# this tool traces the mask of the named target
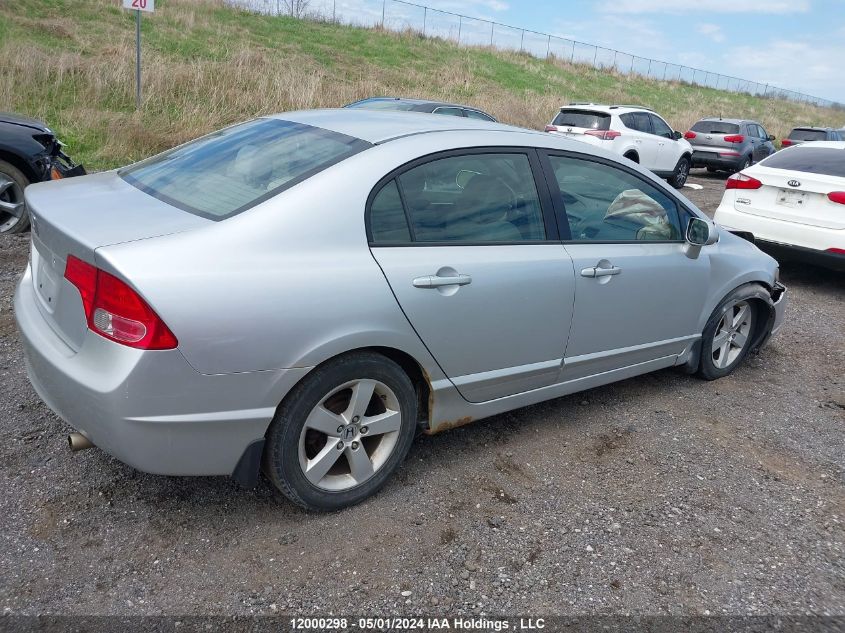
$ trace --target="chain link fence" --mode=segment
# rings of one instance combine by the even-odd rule
[[[413,31],[427,37],[434,37],[452,41],[461,46],[483,46],[526,53],[538,58],[552,58],[657,80],[682,82],[693,85],[763,97],[786,99],[826,107],[843,107],[833,101],[778,87],[732,76],[640,56],[600,46],[434,8],[404,0],[226,0],[228,4],[270,15],[291,15],[298,18],[326,21],[364,27],[379,27],[398,32]]]

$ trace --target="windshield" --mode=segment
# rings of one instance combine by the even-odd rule
[[[825,175],[845,178],[845,149],[828,147],[818,147],[799,145],[792,148],[779,151],[760,163],[766,167]]]
[[[224,129],[125,168],[118,172],[123,179],[144,192],[181,209],[214,220],[228,218],[257,204],[370,146],[363,140],[307,125],[275,119],[258,119]]]
[[[737,124],[720,121],[703,120],[696,123],[691,129],[695,132],[714,134],[735,134],[739,132],[739,127]]]

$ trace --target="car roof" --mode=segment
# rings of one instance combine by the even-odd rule
[[[412,135],[449,131],[486,130],[491,131],[507,131],[546,137],[545,133],[483,120],[423,113],[385,110],[349,109],[343,108],[298,111],[270,115],[270,117],[304,124],[329,130],[376,144],[383,143],[394,139]]]
[[[837,149],[845,149],[845,141],[808,141],[800,143],[784,149],[783,151],[789,150],[790,151],[796,150],[800,148],[814,148]]]
[[[830,131],[834,129],[829,127],[811,126],[797,126],[792,129],[795,130],[809,130],[826,131]]]
[[[750,123],[759,124],[757,121],[745,119],[726,118],[720,117],[705,117],[698,120],[698,122],[707,121],[719,121],[734,124]]]
[[[369,97],[349,104],[349,106],[366,102],[385,101],[396,102],[411,105],[424,105],[454,107],[473,110],[483,112],[480,108],[455,103],[424,99],[397,97],[380,96],[376,97]]]
[[[646,111],[654,113],[653,109],[643,106],[633,105],[600,104],[588,103],[571,103],[559,107],[561,111],[568,109],[572,109],[593,110],[611,114],[616,113],[616,114],[634,111]]]

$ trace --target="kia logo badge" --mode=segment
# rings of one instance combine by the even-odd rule
[[[792,187],[799,187],[801,186],[801,182],[793,179],[794,180],[789,180],[787,184]]]

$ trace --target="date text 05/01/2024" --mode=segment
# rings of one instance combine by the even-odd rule
[[[289,620],[292,630],[324,630],[329,629],[343,631],[347,630],[382,631],[410,631],[451,630],[480,632],[487,631],[497,632],[507,630],[541,630],[545,628],[545,620],[541,618],[528,618],[500,619],[480,617],[473,618],[453,617],[373,617],[354,619],[338,617],[300,617]]]

